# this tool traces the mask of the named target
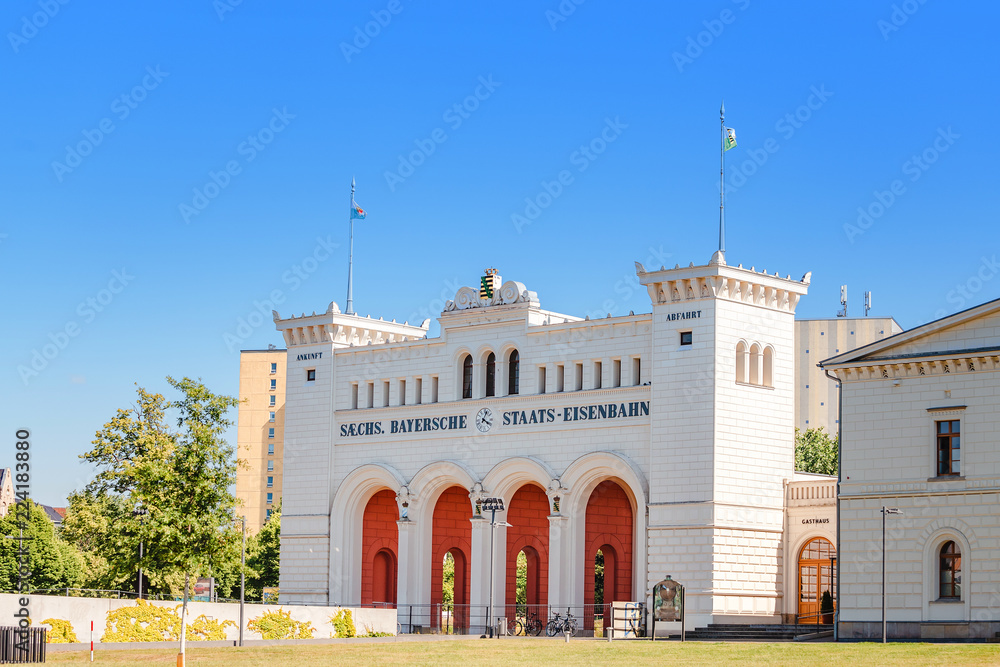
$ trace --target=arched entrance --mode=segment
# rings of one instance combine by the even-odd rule
[[[798,624],[808,624],[833,623],[832,614],[836,604],[836,570],[835,566],[836,552],[830,541],[822,537],[816,537],[807,542],[800,551],[798,559]],[[828,609],[823,609],[823,596],[828,592],[831,603]]]
[[[539,619],[547,619],[548,582],[549,512],[548,499],[543,489],[535,484],[525,484],[515,492],[509,503],[506,518],[510,525],[507,529],[506,586],[506,616],[513,619],[515,615],[525,618],[527,612],[537,614]],[[524,552],[525,574],[523,583],[524,595],[522,606],[518,608],[517,590],[518,582],[518,555]]]
[[[619,483],[613,480],[605,480],[595,487],[588,501],[586,512],[585,552],[583,556],[584,567],[584,609],[583,628],[589,630],[594,628],[594,616],[602,615],[605,628],[611,624],[610,605],[616,601],[633,601],[632,576],[634,517],[631,502],[628,495]],[[603,560],[603,568],[599,567],[597,556],[600,550]],[[601,586],[601,595],[595,595]]]
[[[366,505],[363,517],[361,601],[362,605],[385,604],[392,606],[396,604],[397,561],[398,541],[398,510],[395,498],[395,493],[388,489],[383,489],[372,496]]]
[[[471,551],[471,507],[468,490],[458,486],[451,486],[440,495],[434,508],[432,524],[431,602],[432,606],[431,627],[440,628],[442,616],[447,610],[455,632],[462,633],[468,628],[470,593],[470,570],[469,555]],[[446,554],[450,554],[454,562],[453,611],[443,609],[444,595],[444,562]]]

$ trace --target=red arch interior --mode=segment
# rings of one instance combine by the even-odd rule
[[[530,609],[544,619],[549,615],[543,607],[547,605],[548,587],[548,558],[549,542],[548,499],[543,489],[532,483],[519,488],[510,501],[507,513],[507,520],[512,526],[507,528],[506,611],[509,618],[515,614],[516,592],[517,556],[523,549],[527,558],[527,572],[526,599]]]
[[[446,553],[451,552],[455,562],[455,581],[454,596],[455,606],[454,625],[456,629],[468,628],[468,607],[470,599],[470,566],[468,556],[471,552],[471,507],[468,491],[458,486],[451,486],[443,492],[435,505],[432,522],[431,602],[435,610],[439,609],[443,599],[443,560]],[[432,613],[432,626],[437,628],[440,621],[440,613]]]
[[[398,510],[394,493],[388,489],[383,489],[372,496],[366,506],[363,517],[361,600],[362,605],[380,602],[396,603],[397,560],[398,546]]]
[[[634,530],[632,506],[629,497],[621,486],[613,480],[604,480],[593,490],[587,504],[584,564],[584,601],[587,606],[595,603],[595,585],[594,564],[597,551],[601,550],[605,557],[604,578],[604,611],[605,627],[610,624],[610,603],[617,601],[633,601],[632,581],[633,537]],[[589,606],[584,616],[584,628],[592,628],[592,618]]]

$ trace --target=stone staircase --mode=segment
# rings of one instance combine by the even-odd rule
[[[803,625],[759,624],[709,624],[709,626],[686,632],[686,639],[691,640],[720,641],[753,641],[770,642],[793,641],[799,636],[828,631],[832,632],[833,625],[819,625],[813,624]],[[680,639],[680,635],[671,635],[671,639]]]

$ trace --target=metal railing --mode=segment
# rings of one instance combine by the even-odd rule
[[[370,608],[397,608],[397,620],[401,634],[490,634],[491,627],[501,636],[546,636],[546,627],[558,612],[564,618],[568,610],[577,621],[578,636],[606,636],[606,629],[611,623],[611,604],[574,606],[546,605],[497,605],[494,611],[494,619],[488,619],[488,605],[407,604],[393,605],[389,603],[370,603],[362,606]]]
[[[52,588],[51,588],[50,589],[10,590],[0,590],[0,593],[27,595],[44,595],[64,597],[119,599],[138,599],[138,594],[134,591],[128,591],[113,589]],[[143,600],[183,602],[183,596],[179,595],[162,593],[152,594],[144,592],[142,596]],[[240,604],[239,598],[232,598],[216,597],[216,602]],[[267,604],[267,602],[247,599],[245,604]],[[189,595],[189,601],[195,599],[195,595]]]
[[[834,611],[826,612],[817,611],[817,612],[797,614],[796,617],[796,625],[832,625],[833,623]]]
[[[32,627],[23,629],[18,627],[6,627],[0,627],[0,663],[44,663],[46,659],[46,637],[47,629],[42,627]]]

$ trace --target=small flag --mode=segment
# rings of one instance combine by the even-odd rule
[[[366,218],[366,212],[358,205],[352,201],[351,219],[362,219],[362,220]]]
[[[731,128],[726,128],[726,133],[724,143],[724,152],[736,146],[737,144],[736,139],[735,130]]]

